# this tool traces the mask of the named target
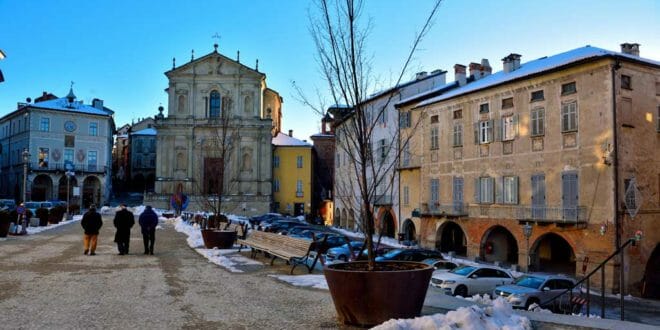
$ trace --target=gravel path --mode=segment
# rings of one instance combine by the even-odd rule
[[[155,256],[144,256],[139,226],[133,227],[129,255],[118,257],[114,237],[114,229],[111,216],[104,216],[104,226],[101,231],[96,256],[85,256],[82,252],[82,230],[78,222],[26,237],[8,238],[0,243],[0,328],[5,329],[203,329],[303,329],[338,328],[331,298],[328,291],[295,287],[272,278],[268,274],[285,274],[289,269],[285,266],[261,266],[244,273],[231,273],[209,262],[186,245],[185,236],[175,231],[171,225],[163,224],[164,230],[156,230]]]

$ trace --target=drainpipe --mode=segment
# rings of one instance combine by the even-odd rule
[[[615,239],[616,248],[618,249],[621,244],[621,237],[623,233],[623,225],[620,220],[619,213],[619,188],[618,141],[617,107],[616,98],[616,73],[620,66],[619,60],[617,58],[611,68],[612,78],[611,82],[612,92],[613,129],[614,159],[613,158],[614,191],[614,222],[616,230]],[[621,312],[621,320],[624,320],[624,256],[625,250],[622,250],[619,259],[619,277],[619,289]]]

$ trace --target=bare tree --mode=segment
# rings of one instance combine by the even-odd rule
[[[380,102],[366,102],[375,98],[368,95],[376,83],[365,44],[370,31],[370,24],[361,25],[363,5],[362,0],[317,0],[318,16],[310,15],[310,29],[316,45],[318,63],[335,106],[342,105],[347,109],[342,117],[334,119],[341,122],[341,129],[336,132],[337,150],[348,158],[352,174],[336,183],[335,198],[340,198],[345,205],[353,205],[358,216],[358,227],[364,232],[370,271],[375,268],[375,255],[373,237],[375,229],[375,219],[373,207],[379,192],[394,190],[394,176],[388,175],[398,163],[404,149],[410,138],[399,136],[399,130],[395,130],[394,135],[379,147],[379,151],[386,154],[388,161],[384,161],[373,154],[374,133],[380,120],[398,92],[394,88],[380,96]],[[441,2],[437,0],[423,26],[416,37],[396,81],[395,86],[399,85],[419,44],[428,31]],[[300,97],[303,103],[311,105],[310,99]]]

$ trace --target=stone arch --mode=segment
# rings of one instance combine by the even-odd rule
[[[467,255],[467,238],[464,231],[458,223],[451,221],[445,221],[438,229],[436,235],[436,249],[442,252],[448,252],[453,251],[456,255],[465,256]]]
[[[383,212],[380,218],[379,223],[379,230],[382,236],[394,238],[396,233],[396,222],[393,214],[391,208]]]
[[[63,175],[59,178],[58,183],[58,200],[65,201],[66,201],[68,196],[71,200],[72,199],[74,198],[73,193],[73,188],[78,186],[77,178],[75,176],[71,176],[68,183],[69,191],[67,196],[67,175]]]
[[[644,279],[642,285],[642,296],[646,298],[660,299],[660,243],[657,243],[649,259],[648,259],[644,275]]]
[[[341,213],[339,208],[336,208],[334,216],[334,220],[333,225],[335,227],[340,227],[341,225]]]
[[[414,222],[410,219],[406,219],[403,223],[403,239],[406,241],[416,241],[417,239],[416,230]]]
[[[81,207],[88,208],[92,204],[100,205],[101,199],[101,182],[99,178],[95,176],[88,176],[83,180],[82,199],[82,203]]]
[[[479,254],[482,259],[489,262],[499,262],[503,264],[518,264],[518,253],[519,251],[518,244],[513,234],[506,228],[500,225],[495,225],[484,232],[481,241]]]
[[[53,181],[49,175],[44,174],[40,174],[35,177],[32,182],[31,192],[30,199],[34,201],[43,201],[47,200],[52,199],[53,185]]]
[[[530,247],[531,255],[531,269],[544,272],[552,272],[570,274],[575,274],[576,266],[576,259],[574,249],[568,241],[558,233],[546,233],[538,238]]]

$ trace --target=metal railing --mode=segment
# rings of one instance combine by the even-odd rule
[[[79,172],[88,173],[106,173],[107,166],[88,164],[84,164],[56,163],[50,162],[46,163],[42,162],[33,162],[29,164],[29,169],[34,172],[58,172],[56,171],[64,172],[68,170]]]
[[[563,207],[559,206],[547,207],[541,207],[526,205],[512,205],[490,204],[473,204],[469,206],[469,217],[504,218],[522,220],[532,222],[543,222],[566,223],[574,224],[587,222],[587,207],[582,206],[574,207]]]
[[[442,215],[457,216],[468,216],[468,205],[464,203],[459,203],[443,204],[432,202],[427,203],[422,203],[420,209],[422,214],[435,215],[444,216]]]

